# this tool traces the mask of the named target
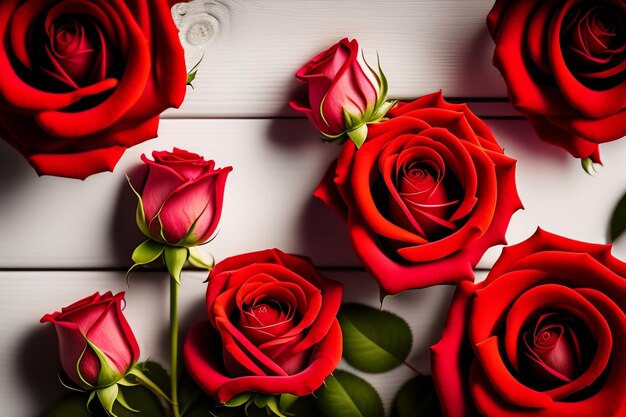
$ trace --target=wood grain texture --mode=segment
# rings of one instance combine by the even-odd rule
[[[447,97],[506,97],[506,91],[502,78],[491,63],[494,46],[487,32],[485,20],[494,0],[392,0],[388,1],[358,0],[205,0],[206,18],[213,38],[207,47],[194,84],[195,90],[189,90],[183,108],[166,112],[166,117],[270,117],[296,114],[287,108],[287,102],[297,94],[298,84],[294,77],[297,70],[314,56],[344,37],[357,38],[370,62],[375,63],[377,51],[390,85],[390,96],[394,98],[412,98],[441,89]]]
[[[216,120],[163,120],[160,139],[142,144],[128,151],[114,173],[102,173],[81,181],[47,177],[38,178],[23,160],[6,145],[0,145],[0,227],[3,237],[0,241],[0,268],[24,269],[33,268],[81,269],[128,268],[132,249],[143,240],[134,223],[135,199],[125,181],[124,174],[140,164],[138,155],[176,146],[198,152],[217,161],[218,166],[233,165],[234,170],[228,180],[223,217],[218,237],[204,249],[214,254],[218,260],[234,254],[273,247],[310,256],[321,266],[360,266],[348,240],[346,226],[326,207],[310,195],[339,150],[335,144],[321,144],[309,122],[302,119]],[[517,182],[520,196],[527,209],[514,215],[508,234],[509,243],[516,243],[531,235],[537,227],[577,239],[602,243],[606,241],[609,218],[618,200],[626,191],[623,180],[626,176],[626,140],[603,145],[602,150],[605,166],[595,178],[584,173],[578,161],[559,149],[539,141],[525,120],[489,120],[488,123],[510,156],[518,159]],[[488,269],[499,255],[499,247],[488,252],[477,267]],[[615,254],[626,259],[626,238],[616,244]]]
[[[0,294],[0,324],[3,329],[3,336],[0,340],[0,400],[0,415],[16,417],[39,416],[45,408],[65,392],[57,380],[58,365],[56,336],[52,326],[37,323],[40,317],[97,291],[127,291],[125,314],[140,344],[142,359],[150,358],[167,366],[168,350],[168,281],[165,273],[137,273],[132,276],[130,289],[126,287],[123,272],[42,271],[38,272],[0,272],[2,287]],[[384,309],[394,312],[408,320],[413,333],[414,345],[407,361],[423,373],[429,373],[429,347],[437,341],[453,291],[453,287],[443,286],[424,290],[410,291],[385,301]],[[185,334],[192,325],[206,318],[204,299],[206,274],[201,272],[183,272],[183,283],[180,296],[181,334]],[[373,280],[365,273],[328,271],[324,274],[345,284],[344,302],[353,301],[379,307],[378,290]],[[400,386],[414,375],[411,370],[403,366],[387,373],[375,375],[356,372],[345,362],[339,366],[357,373],[373,383],[383,398],[387,409]]]

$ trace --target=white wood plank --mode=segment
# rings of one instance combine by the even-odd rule
[[[133,275],[130,288],[126,287],[123,272],[94,272],[68,271],[44,272],[0,272],[0,324],[4,332],[0,345],[0,416],[39,416],[43,410],[64,392],[57,379],[58,363],[58,350],[52,326],[38,324],[40,317],[95,292],[126,291],[127,304],[125,314],[140,344],[142,359],[151,358],[167,366],[168,304],[168,285],[165,273],[138,273]],[[429,373],[429,346],[437,341],[452,293],[452,287],[443,286],[426,290],[411,291],[385,301],[384,308],[400,315],[408,321],[413,332],[414,347],[407,361],[423,373]],[[192,324],[206,317],[204,302],[206,284],[202,283],[207,275],[197,272],[184,272],[180,303],[181,331],[184,335]],[[377,287],[367,274],[350,272],[327,272],[326,275],[345,283],[344,302],[353,301],[379,307]],[[402,366],[391,372],[377,375],[359,373],[373,383],[380,393],[387,409],[402,383],[413,376],[412,371]],[[351,369],[346,363],[341,363],[340,368]]]
[[[309,255],[321,266],[360,266],[349,242],[346,227],[322,204],[310,195],[339,150],[334,144],[321,144],[307,120],[263,119],[258,120],[163,120],[160,139],[145,143],[128,151],[114,173],[101,173],[82,181],[37,176],[17,154],[6,145],[0,145],[0,230],[3,237],[0,241],[0,268],[54,268],[69,269],[129,267],[131,250],[143,239],[134,224],[135,200],[126,183],[124,174],[139,164],[139,154],[176,146],[195,151],[215,159],[219,165],[233,164],[234,170],[228,180],[223,219],[218,237],[205,248],[220,259],[233,254],[272,247]],[[626,191],[623,180],[626,176],[626,140],[605,144],[602,151],[605,166],[595,178],[584,173],[578,161],[559,149],[539,141],[525,120],[488,120],[489,124],[509,155],[518,159],[517,185],[526,210],[514,215],[508,232],[509,243],[519,242],[532,234],[537,226],[574,238],[601,243],[606,241],[609,218],[618,200]],[[496,248],[488,252],[477,267],[488,268],[493,264],[500,250]],[[616,244],[615,253],[626,260],[626,238]]]
[[[345,36],[358,39],[369,59],[374,62],[378,50],[383,68],[389,79],[391,98],[411,98],[443,88],[445,95],[457,97],[506,97],[506,91],[501,77],[491,63],[494,45],[487,32],[485,20],[494,0],[395,0],[391,1],[331,0],[206,0],[208,28],[214,36],[207,48],[194,85],[195,89],[189,91],[182,109],[167,112],[167,117],[263,117],[296,114],[286,107],[299,85],[294,77],[296,71],[315,55]]]

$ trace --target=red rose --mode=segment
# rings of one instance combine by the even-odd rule
[[[210,273],[207,294],[207,307],[209,322],[198,323],[190,332],[184,346],[184,358],[189,372],[201,387],[219,401],[224,402],[243,392],[274,394],[288,393],[300,396],[311,394],[337,366],[342,356],[342,335],[336,316],[343,292],[341,284],[321,276],[308,260],[273,249],[235,256],[218,263]]]
[[[598,144],[621,138],[626,135],[626,3],[622,0],[568,0],[553,2],[534,0],[497,0],[488,17],[488,27],[496,44],[494,63],[504,77],[512,103],[519,110],[526,114],[542,140],[564,148],[575,157],[592,159],[596,162],[600,161]]]
[[[215,163],[211,160],[207,161],[200,155],[183,150],[174,148],[173,152],[163,151],[152,152],[153,162],[142,154],[142,160],[147,166],[148,170],[144,180],[137,189],[140,201],[137,211],[137,221],[139,227],[145,235],[154,240],[168,245],[185,246],[194,246],[207,242],[214,234],[220,221],[226,180],[228,173],[232,171],[232,167],[228,167],[215,169]]]
[[[485,281],[475,286],[469,283],[462,283],[453,300],[441,340],[433,347],[432,371],[446,417],[508,417],[521,416],[544,417],[613,417],[626,415],[626,379],[626,268],[626,264],[611,256],[611,245],[597,245],[571,240],[539,230],[523,243],[505,249]]]
[[[505,232],[512,214],[521,207],[515,184],[515,161],[505,155],[487,126],[464,105],[446,103],[440,92],[425,96],[411,103],[400,103],[389,112],[390,120],[371,125],[367,141],[358,151],[352,143],[346,143],[339,158],[331,167],[315,194],[348,221],[349,232],[356,252],[387,294],[393,294],[409,289],[473,279],[473,268],[489,247],[505,242]]]
[[[338,139],[347,134],[360,145],[367,135],[367,124],[376,122],[383,118],[393,103],[386,102],[387,86],[383,73],[376,74],[365,62],[360,48],[356,40],[350,41],[346,38],[315,57],[297,72],[296,77],[308,85],[307,104],[293,101],[289,104],[296,110],[303,112],[322,134],[329,139]]]
[[[58,336],[60,360],[63,371],[77,386],[87,389],[108,387],[124,377],[132,368],[139,358],[139,347],[134,335],[122,313],[123,292],[115,295],[109,292],[103,295],[96,293],[54,313],[45,315],[41,320],[42,323],[49,322],[54,324]]]
[[[186,86],[186,72],[183,52],[167,1],[88,0],[39,1],[5,0],[0,4],[0,36],[3,41],[0,47],[0,129],[2,137],[24,155],[40,175],[56,175],[82,179],[94,173],[113,169],[126,148],[156,136],[160,113],[168,107],[177,107],[183,102]]]

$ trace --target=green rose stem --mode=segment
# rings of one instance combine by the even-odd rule
[[[178,338],[179,328],[178,305],[179,283],[173,275],[170,278],[170,370],[171,402],[173,417],[180,417],[179,405],[178,404]]]

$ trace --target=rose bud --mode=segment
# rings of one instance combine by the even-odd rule
[[[449,311],[440,341],[432,348],[432,374],[445,417],[623,417],[626,413],[626,355],[626,264],[611,255],[611,246],[575,241],[540,230],[524,242],[505,248],[484,281],[475,285],[466,281],[458,286]]]
[[[220,402],[225,402],[242,393],[309,395],[322,385],[323,381],[338,366],[342,353],[342,334],[336,315],[341,302],[342,285],[322,276],[307,259],[287,254],[275,249],[235,256],[218,263],[209,275],[206,303],[209,321],[199,323],[192,328],[184,345],[184,358],[189,372],[199,385]]]
[[[87,390],[110,387],[124,377],[133,367],[139,358],[139,347],[134,335],[122,312],[123,292],[116,295],[108,292],[103,295],[96,293],[56,312],[42,316],[41,323],[54,323],[58,338],[61,367],[65,375],[80,388]]]
[[[357,41],[344,38],[329,49],[319,54],[296,73],[296,78],[308,84],[307,104],[292,101],[290,105],[296,110],[303,112],[327,140],[343,139],[347,134],[359,148],[367,136],[367,124],[380,121],[395,102],[387,100],[387,81],[381,68],[377,74],[365,61]]]
[[[228,167],[215,169],[215,161],[205,159],[197,154],[174,148],[172,152],[164,151],[152,153],[154,162],[142,154],[142,160],[147,166],[147,172],[139,187],[134,187],[139,198],[137,213],[137,223],[142,232],[152,240],[168,245],[189,247],[207,242],[215,232],[219,223],[221,216],[226,178],[232,167]]]

